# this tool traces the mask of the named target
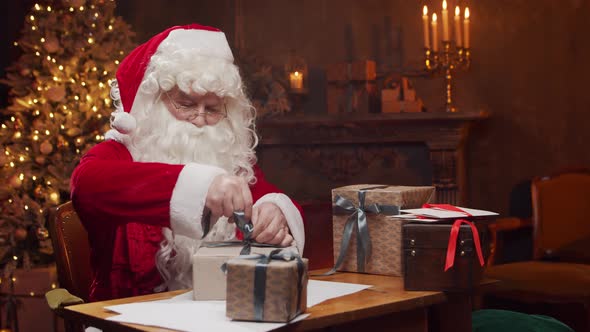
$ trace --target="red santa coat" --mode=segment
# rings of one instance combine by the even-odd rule
[[[212,176],[223,171],[211,166],[192,164],[187,165],[135,162],[125,146],[113,140],[109,140],[96,145],[82,158],[71,178],[71,197],[75,209],[88,232],[91,249],[91,263],[93,270],[93,279],[90,291],[90,300],[94,301],[153,293],[155,287],[161,284],[162,280],[155,266],[155,257],[162,239],[162,227],[169,227],[178,234],[198,238],[202,238],[201,219],[205,198]],[[298,248],[302,253],[304,240],[301,208],[281,194],[277,188],[266,181],[260,169],[255,166],[256,183],[250,187],[255,204],[265,200],[276,202],[285,215]]]

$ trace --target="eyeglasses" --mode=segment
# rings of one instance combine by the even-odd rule
[[[224,110],[213,108],[215,107],[205,105],[204,110],[202,112],[198,110],[201,103],[193,103],[185,105],[181,104],[177,104],[173,98],[168,94],[168,91],[164,91],[165,94],[170,101],[174,108],[187,119],[191,120],[196,118],[201,115],[205,117],[208,121],[215,122],[219,121],[227,116],[227,108],[225,102],[223,104]]]

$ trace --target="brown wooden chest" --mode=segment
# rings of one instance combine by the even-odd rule
[[[402,231],[404,273],[404,289],[409,290],[431,290],[454,291],[467,291],[471,290],[480,283],[484,267],[480,265],[473,234],[471,227],[464,224],[460,226],[456,242],[456,248],[454,256],[454,264],[445,273],[445,265],[452,224],[410,222],[403,225]],[[488,239],[485,223],[475,223],[478,231],[484,262],[488,252]]]

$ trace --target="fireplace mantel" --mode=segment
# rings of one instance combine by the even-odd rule
[[[334,177],[339,184],[355,182],[356,173],[363,172],[363,167],[380,158],[388,158],[388,147],[400,144],[413,143],[425,144],[428,148],[432,172],[432,184],[437,187],[437,203],[464,204],[466,199],[466,175],[464,161],[464,147],[471,124],[489,117],[487,112],[460,112],[454,113],[424,112],[418,113],[363,114],[346,115],[286,116],[261,120],[256,124],[261,140],[258,148],[259,164],[266,173],[275,174],[271,180],[281,186],[284,181],[298,181],[291,177],[287,169],[283,174],[272,168],[278,166],[278,159],[290,159],[289,168],[305,167],[308,172],[313,172],[315,164],[318,171],[329,177]],[[385,173],[380,183],[389,183]],[[281,151],[280,155],[271,156],[271,151]],[[304,196],[326,196],[312,193]],[[285,169],[284,163],[281,167]]]

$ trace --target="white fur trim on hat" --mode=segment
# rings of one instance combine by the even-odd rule
[[[205,206],[206,197],[209,187],[215,176],[226,173],[226,171],[218,167],[203,164],[189,163],[183,169],[180,173],[173,191],[170,203],[170,223],[172,231],[176,234],[183,235],[195,239],[200,239],[203,235],[203,230],[201,224],[202,217]]]
[[[287,221],[291,233],[294,239],[296,246],[302,256],[305,243],[305,234],[303,220],[300,212],[287,195],[280,193],[269,193],[260,198],[253,206],[257,206],[265,202],[270,202],[276,204],[281,210]]]
[[[170,32],[170,33],[163,43],[171,42],[183,46],[183,48],[196,50],[201,55],[209,57],[214,57],[223,59],[229,62],[233,62],[234,58],[224,33],[220,31],[201,30],[193,29],[178,29]]]

